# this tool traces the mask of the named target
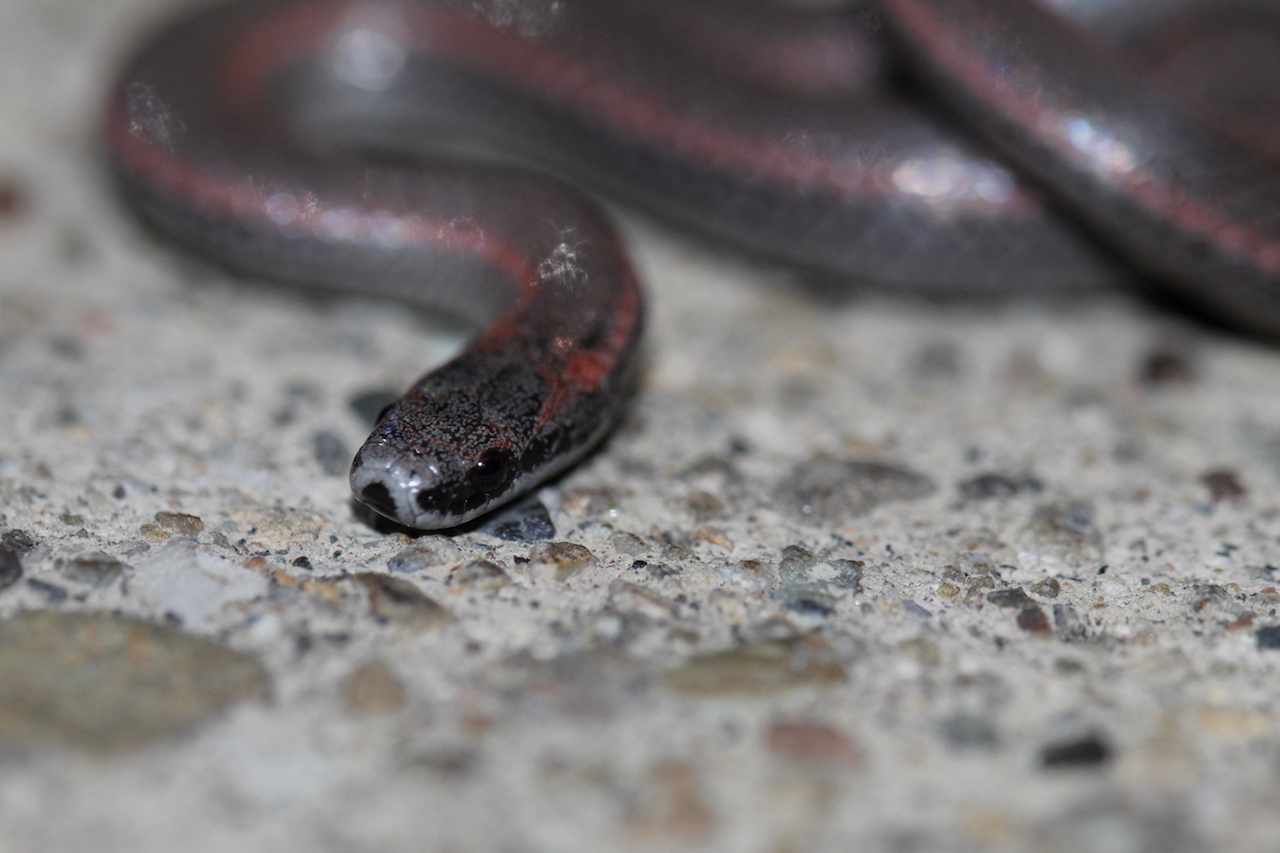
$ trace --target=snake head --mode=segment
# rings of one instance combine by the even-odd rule
[[[357,498],[384,516],[410,528],[445,529],[470,521],[536,484],[564,465],[557,464],[564,456],[549,438],[560,431],[540,424],[548,387],[527,360],[489,353],[468,353],[429,375],[383,413],[375,430],[354,458],[349,480]]]

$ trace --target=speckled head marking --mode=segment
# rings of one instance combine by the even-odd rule
[[[539,424],[551,392],[548,384],[530,363],[507,356],[474,352],[427,376],[386,412],[354,460],[350,478],[354,494],[381,513],[409,527],[430,529],[452,526],[477,517],[529,487],[531,478],[546,476],[544,465],[525,471],[522,461],[544,428]]]

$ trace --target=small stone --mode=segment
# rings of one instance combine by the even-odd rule
[[[817,766],[826,765],[858,765],[862,759],[861,751],[855,747],[851,740],[836,728],[821,723],[801,721],[784,721],[771,724],[765,736],[766,746],[770,752],[800,764]]]
[[[624,531],[619,531],[612,534],[609,542],[616,552],[630,557],[640,557],[650,552],[650,548],[640,536]]]
[[[53,605],[57,605],[66,601],[69,596],[67,590],[62,587],[34,578],[26,578],[26,586],[44,596],[48,604]]]
[[[99,754],[120,753],[187,732],[241,701],[270,701],[272,690],[268,672],[253,658],[204,639],[168,627],[105,614],[73,614],[34,611],[0,623],[0,738],[24,744],[40,744]]]
[[[342,697],[349,713],[359,716],[378,716],[396,713],[407,705],[403,686],[386,664],[380,661],[371,661],[361,665],[346,678],[342,686]]]
[[[1202,484],[1209,490],[1211,499],[1214,503],[1223,501],[1234,502],[1241,500],[1246,495],[1246,490],[1239,480],[1236,472],[1228,470],[1218,470],[1205,473],[1200,479]]]
[[[1054,625],[1061,636],[1067,639],[1081,639],[1087,635],[1087,629],[1085,623],[1074,608],[1068,605],[1056,604],[1052,608]]]
[[[547,509],[539,500],[525,501],[498,513],[479,529],[503,541],[518,542],[532,542],[549,540],[555,537],[555,528]]]
[[[1000,574],[994,560],[987,554],[976,549],[979,545],[979,541],[971,541],[965,546],[976,550],[967,550],[957,555],[956,564],[963,577],[985,575],[995,578],[999,578]]]
[[[1012,476],[996,473],[983,473],[959,484],[958,489],[961,499],[968,501],[995,499],[1006,499],[1024,493],[1040,493],[1044,488],[1040,480],[1028,474]]]
[[[0,534],[0,546],[9,550],[21,557],[33,550],[39,543],[31,534],[22,530],[6,530]]]
[[[774,586],[774,577],[771,565],[761,561],[748,559],[739,562],[722,565],[715,570],[721,578],[732,583],[740,589],[751,592],[766,592]]]
[[[1003,608],[1022,608],[1034,606],[1035,602],[1019,587],[999,590],[990,593],[985,597],[988,602]]]
[[[1191,610],[1196,613],[1202,613],[1211,607],[1215,606],[1219,609],[1228,610],[1234,607],[1235,603],[1233,591],[1219,584],[1202,584],[1198,583],[1192,585],[1192,592],[1193,596],[1190,603]]]
[[[376,617],[399,627],[421,632],[441,629],[454,623],[456,619],[448,610],[419,591],[415,585],[406,580],[376,573],[362,572],[351,577],[365,588],[369,596],[371,609]]]
[[[901,599],[900,603],[904,611],[909,614],[923,618],[930,618],[933,616],[932,612],[915,602],[909,599]]]
[[[202,548],[193,540],[183,537],[175,537],[137,563],[128,576],[129,593],[162,613],[175,617],[188,626],[202,625],[228,605],[241,604],[270,593],[270,584],[266,577]]]
[[[817,563],[817,559],[811,552],[797,545],[784,547],[778,568],[780,579],[783,584],[807,583],[811,581],[813,569]]]
[[[1225,625],[1226,630],[1233,631],[1245,630],[1252,627],[1254,623],[1254,618],[1253,614],[1247,613],[1243,613],[1233,621]]]
[[[714,527],[702,527],[695,531],[693,535],[693,540],[701,542],[705,542],[720,548],[725,551],[731,552],[734,547],[734,542],[724,530]]]
[[[794,468],[790,476],[779,488],[782,505],[801,518],[818,522],[835,522],[848,517],[866,514],[876,507],[886,502],[919,499],[933,494],[936,489],[931,480],[906,468],[874,462],[843,460],[826,457],[818,457]]]
[[[1048,745],[1041,750],[1041,764],[1047,769],[1057,769],[1077,767],[1092,767],[1106,763],[1112,757],[1112,749],[1107,741],[1098,733],[1091,733],[1081,737]]]
[[[194,515],[161,511],[156,513],[153,521],[161,528],[183,536],[195,536],[204,530],[204,525],[202,519]]]
[[[0,546],[0,591],[9,588],[18,582],[23,577],[23,569],[18,553],[6,546]]]
[[[635,613],[656,621],[662,621],[678,616],[678,607],[672,602],[660,595],[635,584],[615,579],[609,586],[609,602],[616,610],[626,613]]]
[[[55,561],[55,568],[66,578],[98,588],[105,588],[121,578],[126,567],[122,562],[111,556],[101,552],[94,552],[69,559]]]
[[[784,606],[789,610],[799,615],[818,620],[827,618],[835,612],[835,601],[828,596],[816,593],[802,594],[784,599]]]
[[[1023,630],[1034,633],[1049,633],[1051,628],[1048,618],[1041,608],[1035,605],[1022,609],[1018,614],[1016,622],[1018,627]]]
[[[1267,626],[1258,629],[1255,633],[1256,645],[1259,650],[1273,650],[1280,649],[1280,626]]]
[[[995,588],[995,583],[994,579],[988,576],[981,576],[972,579],[966,591],[964,601],[968,604],[979,604],[985,601],[988,590]]]
[[[862,562],[841,559],[829,560],[820,559],[804,548],[794,545],[784,548],[778,570],[780,583],[773,597],[788,608],[813,618],[825,618],[833,613],[837,599],[861,591],[862,570],[866,566]]]
[[[1056,598],[1060,594],[1061,586],[1060,582],[1055,578],[1044,578],[1030,586],[1030,591],[1036,595],[1045,598]]]
[[[507,572],[497,565],[487,560],[474,560],[452,571],[448,578],[449,585],[476,592],[495,591],[509,585],[511,580]]]
[[[678,567],[674,567],[665,563],[657,562],[646,564],[645,570],[651,577],[661,580],[677,576],[681,571]],[[636,561],[639,563],[644,561]]]
[[[941,725],[942,734],[949,745],[956,749],[994,749],[998,744],[998,735],[990,720],[984,717],[966,713],[959,713],[944,720]]]
[[[687,505],[696,522],[701,524],[713,519],[723,517],[727,510],[723,501],[715,495],[701,490],[688,498]]]
[[[450,538],[438,535],[427,535],[417,539],[390,559],[388,563],[388,570],[403,573],[411,573],[442,566],[454,566],[464,561],[464,553]]]
[[[765,696],[800,687],[829,685],[844,682],[846,676],[844,668],[829,645],[818,635],[806,635],[795,639],[757,642],[716,653],[695,657],[664,675],[663,683],[667,688],[697,698]]]
[[[11,179],[7,178],[0,178],[0,221],[11,221],[21,218],[23,214],[27,213],[30,203],[28,195],[22,185]]]
[[[566,542],[551,542],[536,544],[530,551],[528,571],[535,580],[553,579],[557,582],[563,582],[586,569],[596,569],[599,564],[594,554],[587,548],[579,544]]]
[[[1183,354],[1165,349],[1155,349],[1146,355],[1139,370],[1139,379],[1145,385],[1154,387],[1188,385],[1195,377],[1195,372],[1187,358]]]
[[[330,476],[340,476],[346,473],[351,464],[352,454],[346,443],[337,435],[330,431],[325,430],[314,433],[311,439],[312,455],[323,472]]]
[[[615,511],[619,503],[619,497],[613,490],[605,487],[572,490],[565,493],[561,500],[561,507],[567,512],[579,517],[590,516],[599,516]]]
[[[1045,542],[1072,550],[1081,548],[1098,549],[1102,544],[1102,536],[1094,524],[1092,505],[1083,501],[1069,501],[1061,503],[1047,505],[1036,508],[1031,521],[1031,529]]]

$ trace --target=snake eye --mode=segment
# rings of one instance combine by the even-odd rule
[[[488,494],[496,491],[506,484],[508,478],[509,462],[509,456],[505,451],[491,449],[484,452],[479,458],[469,474],[469,481],[473,488],[482,493]]]

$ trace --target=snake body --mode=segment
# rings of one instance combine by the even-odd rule
[[[940,292],[1083,289],[1123,279],[1125,270],[1089,231],[1216,313],[1255,330],[1280,331],[1280,172],[1239,136],[1187,111],[1070,21],[1027,0],[885,0],[889,27],[933,88],[1035,182],[1029,182],[934,108],[887,91],[894,62],[877,41],[878,17],[832,8],[785,9],[757,2],[650,0],[243,0],[187,14],[158,32],[124,66],[108,102],[103,130],[109,159],[130,202],[155,227],[250,273],[396,296],[464,315],[483,329],[458,357],[416,382],[382,417],[353,462],[350,481],[358,499],[409,528],[440,529],[468,522],[579,460],[617,421],[635,377],[643,298],[625,250],[596,206],[562,180],[596,189],[748,250],[840,277]],[[1057,213],[1059,203],[1081,214],[1085,225]],[[489,162],[496,149],[516,165]]]

